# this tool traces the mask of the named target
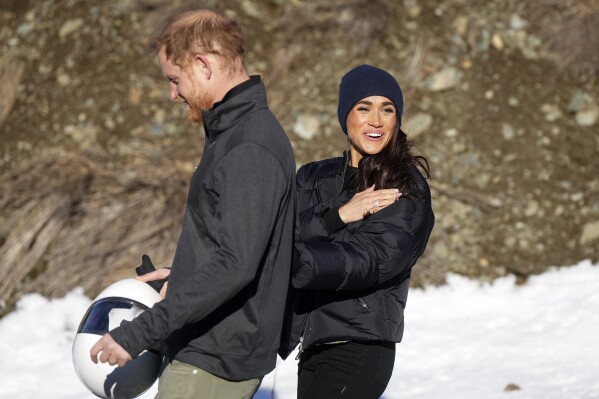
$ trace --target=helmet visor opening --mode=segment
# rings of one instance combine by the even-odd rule
[[[86,313],[79,327],[77,333],[86,333],[103,335],[105,333],[119,326],[125,320],[130,321],[144,311],[148,309],[148,307],[136,301],[124,298],[103,298],[92,304]]]

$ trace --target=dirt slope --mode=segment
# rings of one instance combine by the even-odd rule
[[[415,270],[414,284],[441,283],[448,270],[489,280],[512,272],[522,279],[553,265],[569,265],[586,258],[599,259],[599,88],[596,81],[598,35],[576,36],[581,26],[599,26],[599,6],[592,1],[582,2],[458,0],[436,1],[355,0],[345,1],[228,0],[224,1],[179,1],[181,8],[199,5],[217,7],[239,20],[248,37],[248,70],[263,77],[269,92],[269,100],[293,142],[298,164],[339,154],[347,145],[336,120],[337,83],[347,69],[363,62],[378,65],[392,71],[402,85],[406,99],[403,126],[431,164],[437,224],[426,254]],[[202,130],[186,121],[184,109],[168,102],[167,88],[152,57],[145,50],[149,34],[164,16],[174,11],[169,0],[82,1],[70,0],[5,0],[0,3],[0,166],[3,176],[0,191],[0,256],[0,276],[13,276],[10,295],[1,297],[9,306],[18,295],[31,290],[57,296],[81,284],[92,295],[109,282],[130,273],[143,252],[156,253],[156,263],[169,263],[178,234],[180,210],[173,199],[184,198],[187,180],[200,155],[203,141]],[[65,251],[65,237],[83,227],[102,226],[106,210],[125,206],[135,191],[164,216],[166,229],[142,237],[121,249],[122,237],[145,223],[134,210],[119,213],[118,234],[74,235],[83,245]],[[7,243],[26,242],[16,235],[18,211],[41,198],[62,193],[60,229],[44,236],[44,247],[33,256],[35,237],[17,251]],[[120,251],[93,253],[87,246],[95,240]],[[57,173],[47,175],[32,166],[38,163]],[[65,283],[46,284],[58,274]],[[77,263],[61,275],[69,258]],[[163,190],[156,179],[170,179]],[[53,185],[50,176],[63,176]]]

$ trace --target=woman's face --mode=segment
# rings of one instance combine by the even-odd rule
[[[366,154],[371,155],[379,153],[387,144],[394,133],[397,121],[396,110],[394,105],[388,98],[381,96],[369,96],[361,100],[354,105],[349,114],[347,120],[347,132],[350,143],[351,165],[357,167],[360,159]]]

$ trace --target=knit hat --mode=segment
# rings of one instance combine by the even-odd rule
[[[401,88],[395,78],[387,72],[373,66],[365,64],[354,68],[345,74],[341,81],[339,90],[338,117],[343,132],[347,135],[347,118],[352,108],[357,102],[366,97],[373,96],[383,96],[391,100],[395,106],[397,114],[398,123],[401,125],[401,119],[403,111],[403,97]]]

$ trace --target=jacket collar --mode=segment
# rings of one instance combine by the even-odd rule
[[[215,103],[210,110],[202,112],[206,137],[209,142],[213,142],[219,134],[229,129],[238,123],[241,118],[245,116],[248,112],[261,108],[267,108],[265,88],[259,75],[252,75],[250,79],[236,86],[229,91],[220,102]]]
[[[318,177],[316,182],[317,194],[322,202],[322,198],[337,198],[341,193],[343,189],[344,177],[347,167],[349,159],[349,151],[344,151],[343,156],[338,158],[338,161],[335,168],[330,168],[330,172]]]
[[[317,179],[322,179],[329,178],[337,176],[342,176],[345,174],[349,160],[349,151],[346,150],[341,157],[331,159],[331,161],[336,161],[335,166],[328,167],[327,170]]]
[[[335,172],[335,174],[344,176],[345,172],[346,172],[349,160],[349,151],[345,150],[341,159],[337,166],[337,168]]]

